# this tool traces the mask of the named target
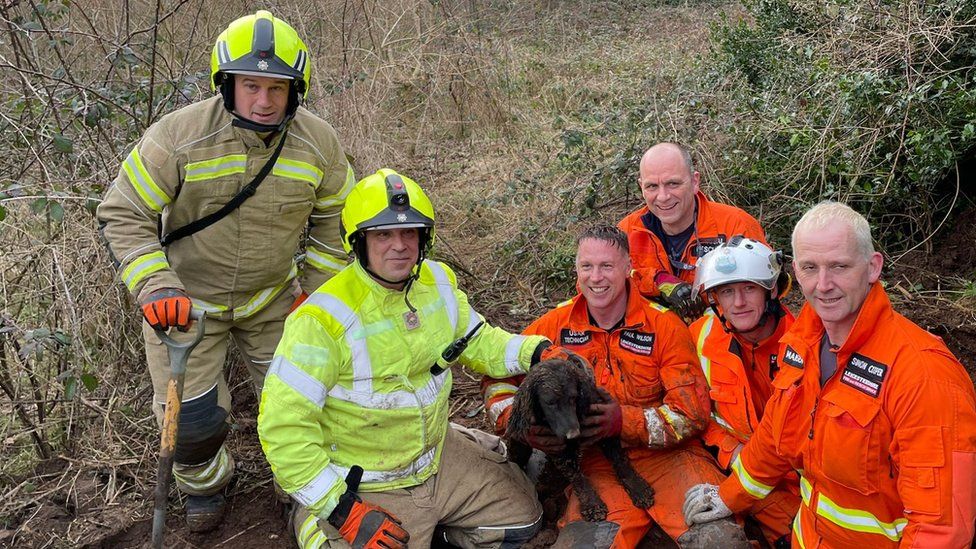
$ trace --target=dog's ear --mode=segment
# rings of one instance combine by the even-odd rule
[[[533,412],[532,409],[532,393],[531,388],[533,384],[532,380],[528,378],[520,385],[515,396],[506,430],[506,436],[518,439],[522,439],[532,421]]]
[[[599,402],[593,398],[593,383],[581,370],[577,369],[574,373],[573,378],[577,386],[576,409],[577,417],[582,418],[588,416],[590,403]]]
[[[572,366],[579,370],[582,374],[585,377],[595,381],[594,373],[593,369],[583,357],[576,353],[568,353],[568,357],[567,361]]]

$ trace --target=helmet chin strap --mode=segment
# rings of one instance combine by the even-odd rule
[[[231,121],[233,126],[261,133],[267,133],[280,132],[284,130],[288,123],[294,116],[293,114],[287,116],[278,124],[262,124],[243,117],[235,112],[231,111],[231,115],[235,118]]]

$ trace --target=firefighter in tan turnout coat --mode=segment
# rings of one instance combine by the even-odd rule
[[[168,355],[152,329],[176,327],[175,338],[186,338],[191,307],[207,313],[206,336],[188,360],[174,471],[178,487],[187,495],[187,523],[192,531],[206,531],[220,522],[225,502],[221,493],[233,474],[234,462],[224,445],[231,399],[222,370],[230,338],[245,360],[256,391],[260,389],[290,308],[347,264],[339,237],[339,213],[355,180],[332,126],[298,105],[308,93],[310,73],[309,51],[292,27],[264,10],[236,20],[216,39],[211,62],[212,87],[221,94],[173,112],[152,125],[129,153],[97,212],[100,228],[120,269],[120,277],[142,308],[147,321],[143,327],[148,365],[154,388],[154,410],[160,420],[169,370]],[[307,229],[303,267],[294,260]],[[218,219],[208,226],[200,220],[212,215]]]

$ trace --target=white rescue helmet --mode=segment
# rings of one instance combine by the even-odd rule
[[[723,285],[738,282],[752,282],[770,291],[770,299],[778,298],[778,284],[782,270],[782,252],[775,252],[766,245],[758,241],[740,236],[736,236],[698,259],[696,266],[696,274],[694,282],[694,290],[700,294],[706,303],[710,301],[707,296],[709,291]]]

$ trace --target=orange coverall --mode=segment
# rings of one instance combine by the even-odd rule
[[[846,341],[837,351],[837,372],[820,388],[819,345],[825,329],[812,307],[805,305],[792,329],[781,339],[780,369],[773,383],[774,391],[757,431],[732,465],[733,474],[719,487],[719,494],[733,512],[744,510],[771,492],[789,471],[800,471],[802,504],[793,526],[793,547],[970,547],[976,513],[976,392],[966,372],[940,339],[896,313],[879,283],[873,284]]]
[[[759,424],[767,402],[772,392],[772,381],[778,368],[779,340],[794,322],[794,316],[783,306],[782,316],[779,320],[775,332],[756,345],[725,330],[719,317],[711,309],[690,326],[704,374],[709,385],[712,402],[712,418],[703,436],[706,445],[716,447],[719,465],[727,472],[736,446],[747,442]],[[800,503],[799,481],[797,476],[792,473],[785,476],[769,495],[747,512],[759,522],[765,536],[770,543],[790,534],[790,528]]]
[[[688,330],[675,314],[643,298],[631,287],[628,291],[628,306],[622,326],[609,331],[590,325],[585,298],[578,296],[545,314],[526,329],[525,334],[543,335],[555,343],[580,355],[593,367],[597,384],[606,389],[621,406],[623,419],[621,441],[634,467],[655,490],[655,504],[648,510],[636,508],[619,483],[610,464],[596,447],[589,448],[583,455],[582,470],[608,507],[607,520],[620,526],[612,547],[635,548],[655,520],[671,538],[677,538],[688,529],[681,512],[685,492],[694,485],[704,482],[721,482],[723,476],[697,436],[707,425],[709,406],[706,382],[698,365],[697,356]],[[498,429],[504,431],[518,378],[503,380],[486,379],[483,383],[490,416]],[[582,519],[577,498],[573,494],[559,526]]]
[[[695,233],[688,243],[680,259],[687,267],[683,269],[672,268],[665,247],[656,235],[647,228],[641,217],[653,215],[645,205],[623,218],[617,226],[628,235],[633,270],[640,274],[640,292],[647,297],[655,297],[661,293],[654,281],[657,274],[663,272],[669,273],[690,284],[694,281],[694,267],[697,259],[735,235],[741,235],[765,243],[765,233],[756,220],[742,209],[729,205],[710,201],[700,190],[697,194],[697,215],[695,223]]]

